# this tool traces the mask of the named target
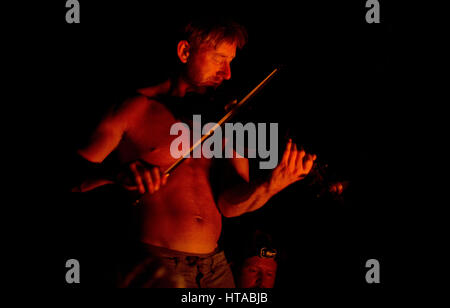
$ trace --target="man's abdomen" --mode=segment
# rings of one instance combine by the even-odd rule
[[[141,241],[152,245],[165,247],[169,249],[193,253],[209,253],[215,249],[221,232],[221,217],[214,200],[208,178],[202,172],[194,171],[188,165],[180,167],[171,177],[166,185],[153,195],[146,195],[142,198],[139,213]]]

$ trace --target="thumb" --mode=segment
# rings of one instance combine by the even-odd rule
[[[136,185],[129,185],[124,183],[123,182],[122,187],[128,191],[136,191],[138,190],[138,186]]]
[[[165,173],[162,177],[162,185],[165,185],[167,182],[167,180],[170,174],[168,172],[166,175]]]

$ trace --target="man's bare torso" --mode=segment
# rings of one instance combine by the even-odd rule
[[[175,250],[193,253],[209,253],[216,248],[221,229],[221,215],[214,200],[209,177],[212,160],[204,158],[189,158],[171,173],[166,185],[154,194],[146,194],[142,197],[140,205],[135,209],[139,222],[140,239],[142,242]],[[177,136],[170,136],[170,127],[177,121],[169,110],[160,102],[146,98],[141,98],[135,115],[117,148],[119,159],[123,162],[129,162],[137,159],[141,159],[164,170],[176,160],[170,155],[170,144]]]

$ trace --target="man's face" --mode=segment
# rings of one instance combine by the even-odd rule
[[[191,55],[187,64],[187,70],[186,72],[188,80],[193,85],[201,88],[206,87],[212,87],[216,88],[225,80],[229,80],[231,77],[231,71],[230,64],[236,55],[236,43],[232,43],[224,41],[215,46],[208,44],[204,44],[192,51]]]
[[[277,268],[277,264],[275,260],[270,258],[262,258],[257,256],[253,256],[245,260],[238,283],[239,288],[273,288],[275,281]]]

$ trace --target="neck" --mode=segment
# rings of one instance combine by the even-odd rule
[[[168,92],[170,96],[180,97],[184,97],[187,93],[192,92],[198,93],[200,94],[204,94],[206,90],[205,88],[196,87],[189,82],[181,75],[170,80],[170,88]]]

